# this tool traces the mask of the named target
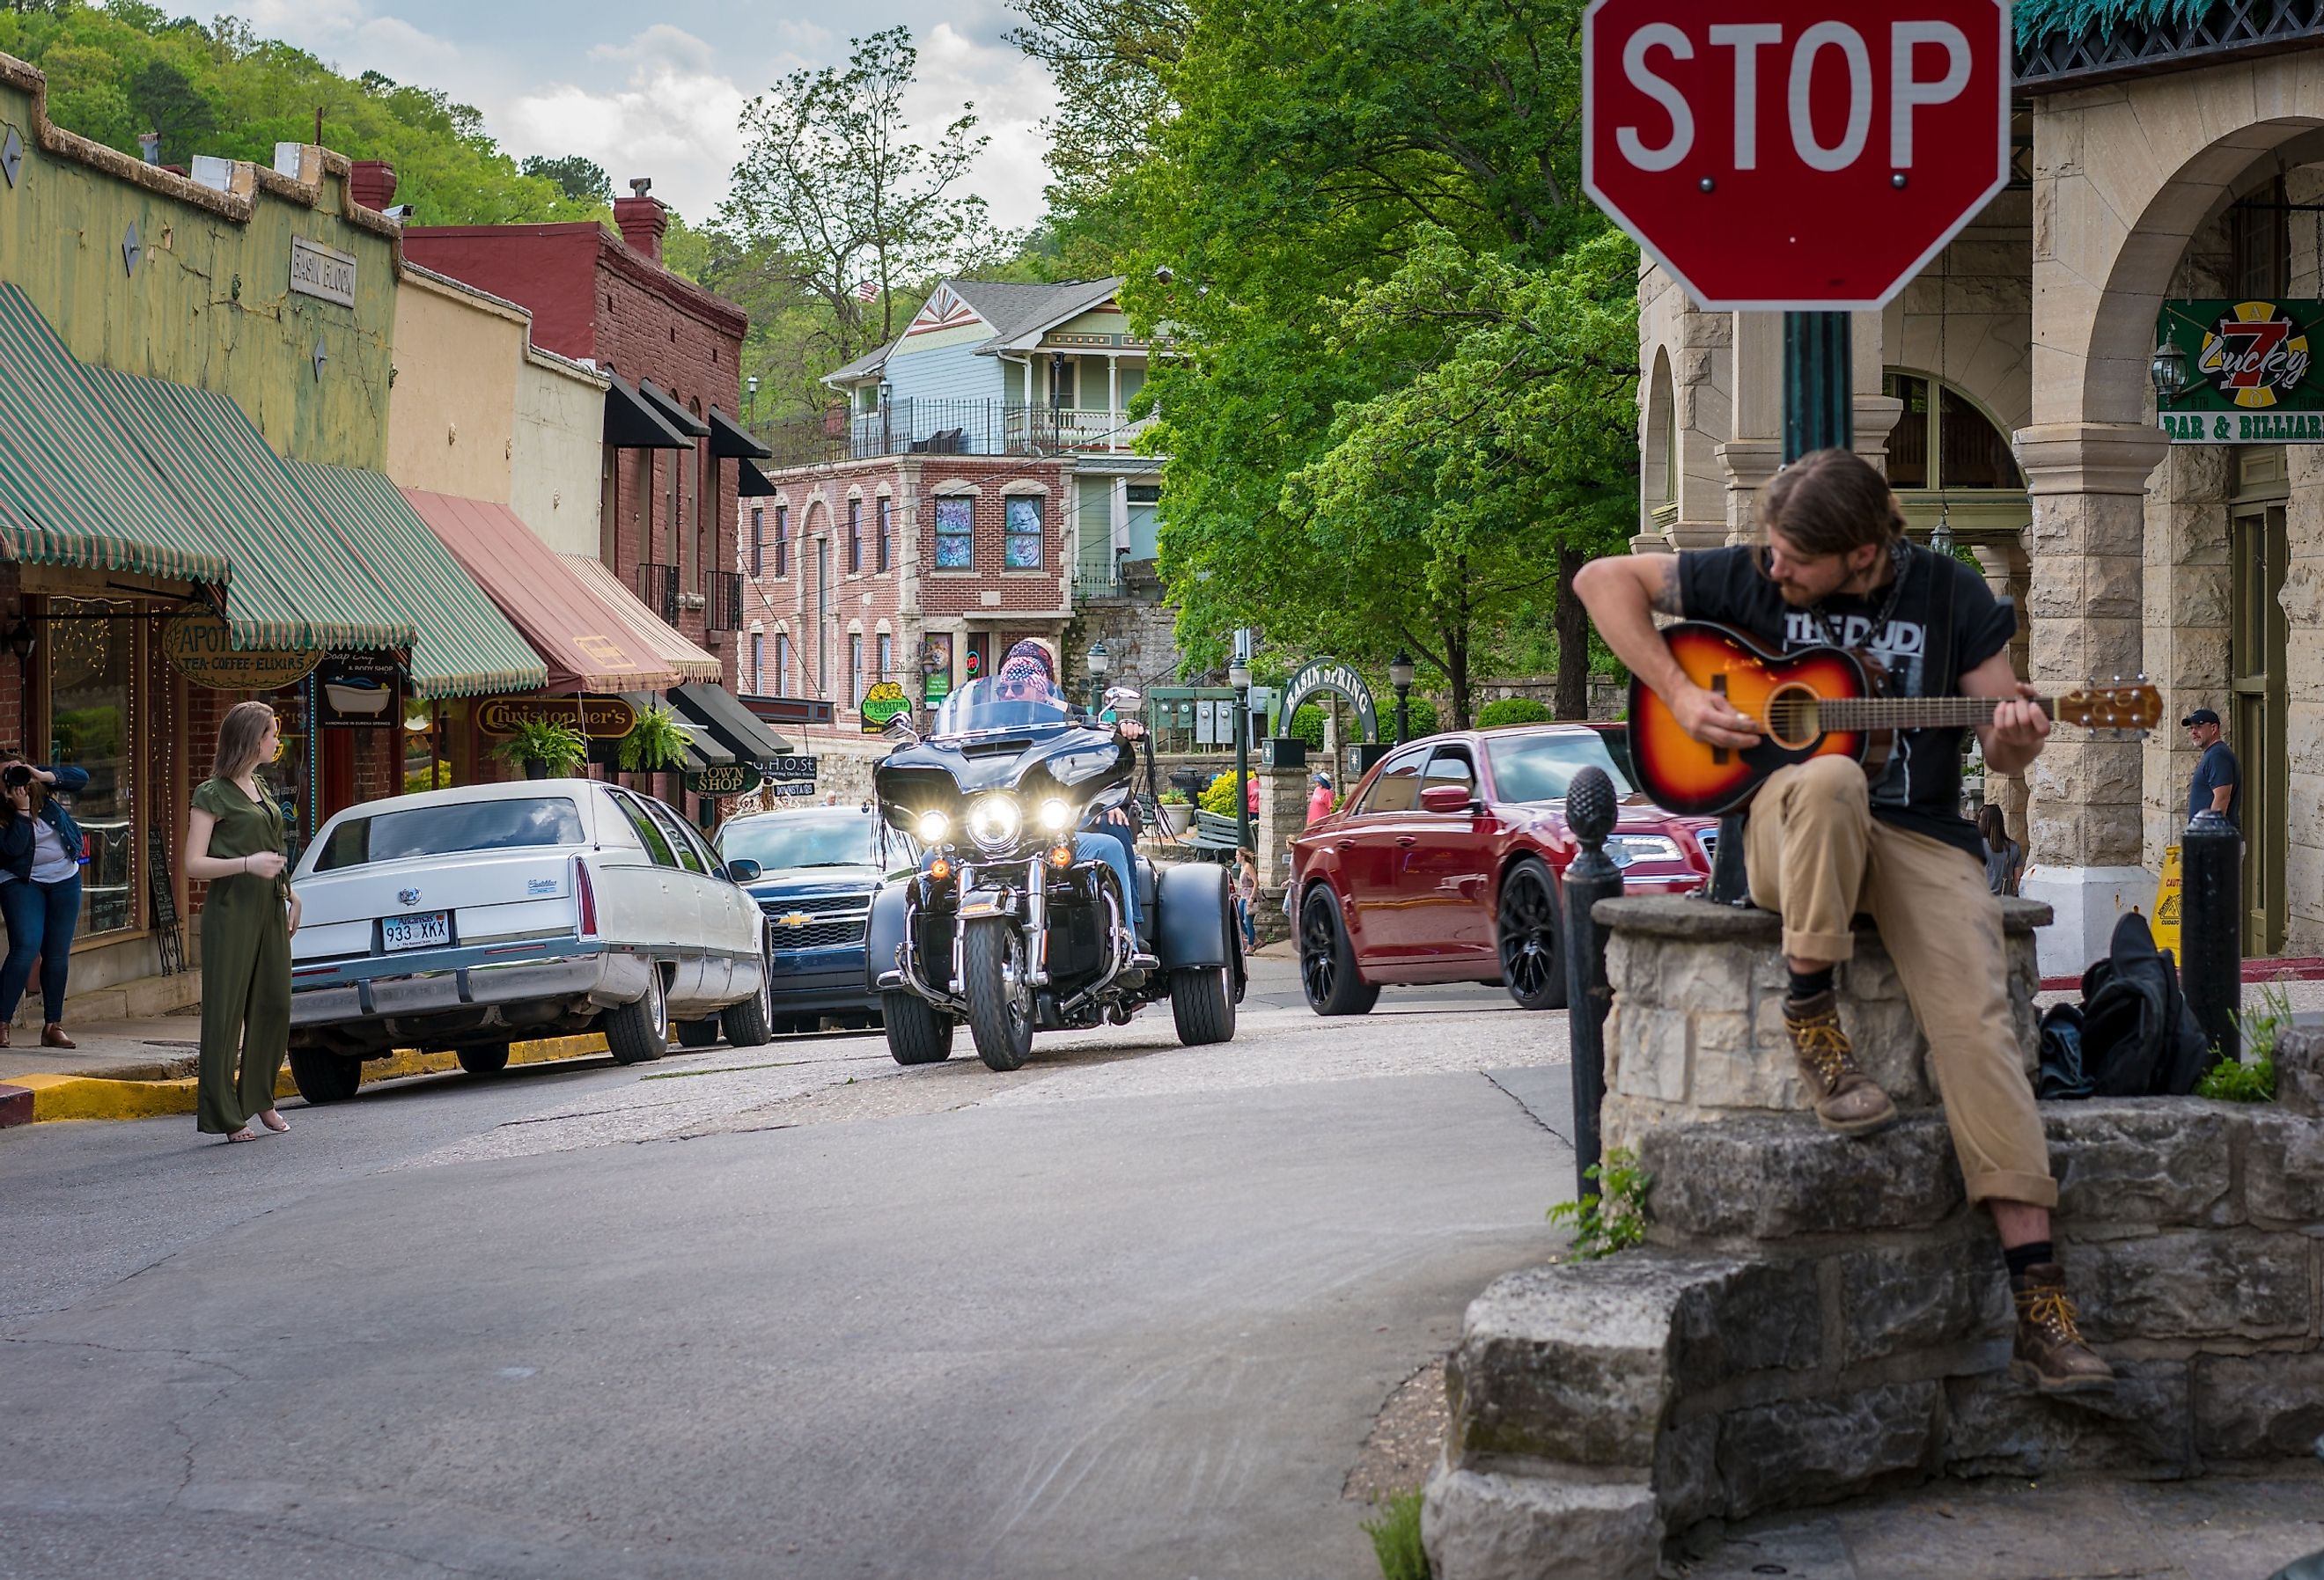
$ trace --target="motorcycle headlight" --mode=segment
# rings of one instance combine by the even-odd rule
[[[1022,815],[1015,798],[1005,793],[994,792],[982,797],[972,806],[967,818],[968,832],[979,846],[988,849],[1003,848],[1015,843],[1021,829]]]
[[[1042,828],[1053,834],[1063,832],[1071,827],[1074,818],[1073,809],[1060,799],[1051,798],[1042,804],[1039,816]]]
[[[950,824],[948,817],[941,810],[931,809],[921,814],[918,820],[916,831],[921,843],[929,845],[940,845],[949,833]]]

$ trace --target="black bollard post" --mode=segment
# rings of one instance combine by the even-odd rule
[[[1717,903],[1740,907],[1749,903],[1745,852],[1746,817],[1740,813],[1729,813],[1720,818],[1712,857],[1712,871],[1708,888],[1708,898]]]
[[[2240,1058],[2240,1039],[2235,1018],[2240,1010],[2242,908],[2240,895],[2241,834],[2224,814],[2207,808],[2195,815],[2182,836],[2181,946],[2181,976],[2185,1001],[2206,1038],[2214,1042],[2221,1058]]]
[[[1591,916],[1596,901],[1622,894],[1623,878],[1603,845],[1616,821],[1617,798],[1609,778],[1600,769],[1585,766],[1570,782],[1564,806],[1567,826],[1581,848],[1563,873],[1563,953],[1568,988],[1569,1030],[1573,1100],[1577,1198],[1594,1189],[1586,1173],[1600,1160],[1600,1110],[1605,1092],[1603,1025],[1610,1006],[1604,929]]]

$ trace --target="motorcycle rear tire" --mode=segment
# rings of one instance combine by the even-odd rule
[[[967,924],[963,948],[964,980],[960,990],[968,1005],[970,1030],[980,1058],[993,1070],[1003,1073],[1019,1069],[1030,1054],[1034,1026],[1031,987],[1026,975],[1022,937],[1015,921],[1006,917],[975,919]],[[1008,984],[1012,973],[1017,984],[1013,993]]]
[[[955,1022],[950,1017],[908,992],[885,992],[881,996],[887,1041],[893,1059],[900,1066],[917,1066],[942,1062],[950,1058]]]

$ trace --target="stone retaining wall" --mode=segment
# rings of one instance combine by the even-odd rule
[[[2324,1030],[2292,1033],[2280,1044],[2278,1103],[2251,1105],[2171,1098],[2042,1104],[2061,1200],[2054,1233],[2087,1335],[2120,1376],[2112,1393],[2043,1399],[2009,1377],[2011,1303],[1989,1221],[1968,1206],[1919,1038],[1876,940],[1844,972],[1842,1014],[1867,1063],[1907,1110],[1898,1126],[1865,1141],[1829,1135],[1805,1112],[1775,1007],[1784,983],[1771,917],[1689,901],[1621,900],[1600,910],[1618,929],[1609,963],[1618,1001],[1609,1029],[1608,1145],[1633,1145],[1651,1176],[1649,1246],[1603,1261],[1537,1267],[1500,1279],[1472,1304],[1446,1372],[1452,1415],[1444,1461],[1429,1487],[1423,1527],[1439,1580],[1646,1580],[1666,1542],[1700,1522],[1834,1500],[1935,1474],[2041,1476],[2071,1469],[2163,1478],[2309,1452],[2324,1430]],[[2012,995],[2032,1060],[2032,933],[2043,908],[2019,904],[2009,911]]]

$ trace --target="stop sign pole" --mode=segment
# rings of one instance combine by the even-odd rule
[[[1783,311],[1784,462],[1853,442],[1850,312],[1884,308],[2008,180],[2011,19],[2006,0],[1593,0],[1583,17],[1583,183],[1590,195],[1704,310]],[[1742,818],[1722,818],[1711,885],[1714,899],[1744,897]]]

